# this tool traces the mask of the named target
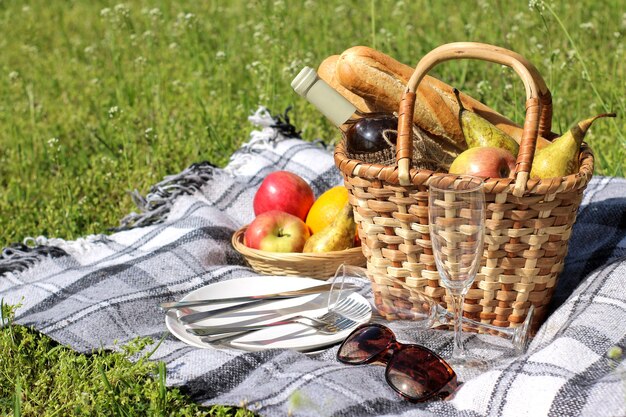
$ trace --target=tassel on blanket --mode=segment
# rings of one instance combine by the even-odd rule
[[[0,276],[9,272],[17,272],[26,270],[44,257],[50,257],[54,258],[68,255],[63,249],[56,247],[43,245],[32,247],[26,245],[22,243],[15,243],[4,249],[0,254]]]
[[[199,163],[195,163],[190,166],[178,174],[164,177],[164,180],[152,186],[149,193],[144,197],[136,190],[130,194],[136,206],[141,210],[141,214],[133,212],[123,218],[120,222],[120,226],[112,229],[114,231],[120,231],[162,222],[170,211],[172,205],[174,201],[178,196],[191,194],[197,191],[211,178],[215,165],[205,161]]]

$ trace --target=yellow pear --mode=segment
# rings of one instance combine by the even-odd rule
[[[615,113],[609,114],[601,114],[591,118],[581,121],[563,135],[553,140],[551,144],[535,152],[530,174],[531,178],[539,179],[559,177],[570,175],[576,173],[579,168],[578,164],[580,148],[582,142],[589,128],[593,122],[599,118],[606,117],[615,117]]]
[[[460,100],[459,91],[455,87],[454,92],[456,96],[459,107],[459,120],[464,137],[469,148],[480,147],[491,147],[502,148],[510,152],[513,156],[517,156],[519,149],[518,143],[509,135],[479,115],[466,109]]]
[[[352,206],[347,202],[331,223],[317,233],[313,234],[306,242],[303,249],[304,253],[319,253],[344,250],[353,247],[354,243],[356,227]]]

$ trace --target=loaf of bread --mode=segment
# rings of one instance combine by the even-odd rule
[[[331,55],[324,60],[319,66],[317,72],[319,77],[326,82],[348,100],[362,112],[372,112],[376,111],[373,107],[368,104],[363,98],[344,87],[336,78],[336,68],[339,57],[339,55]]]
[[[357,96],[352,98],[345,96],[350,100],[365,101],[357,106],[372,111],[394,112],[398,110],[400,101],[409,79],[414,72],[413,68],[401,63],[387,55],[371,48],[363,46],[356,46],[344,51],[336,61],[336,66],[332,79],[322,78],[335,88],[345,90]],[[414,123],[426,132],[437,137],[444,148],[459,151],[467,148],[458,118],[459,108],[451,86],[427,74],[418,87],[415,106]],[[465,94],[461,94],[461,101],[466,108],[480,115],[514,138],[518,143],[521,139],[523,129],[512,121],[480,102]],[[541,137],[537,146],[540,148],[548,142]]]

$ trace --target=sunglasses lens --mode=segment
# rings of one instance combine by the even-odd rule
[[[338,352],[337,357],[341,362],[351,364],[360,364],[365,363],[372,359],[378,354],[386,350],[389,343],[394,337],[392,332],[385,327],[381,327],[372,325],[366,325],[355,330],[343,343]]]
[[[436,394],[452,380],[456,377],[453,370],[440,359],[431,352],[418,346],[409,346],[395,354],[389,363],[387,369],[387,381],[394,389],[409,399],[415,401],[421,401],[427,399]]]

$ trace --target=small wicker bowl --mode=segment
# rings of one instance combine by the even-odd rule
[[[366,259],[363,254],[360,246],[341,251],[322,253],[287,253],[271,252],[248,248],[244,244],[244,235],[247,225],[233,233],[232,244],[236,251],[243,255],[248,264],[258,273],[269,275],[282,275],[308,277],[326,280],[334,276],[337,269],[341,264],[360,266],[366,266]]]

